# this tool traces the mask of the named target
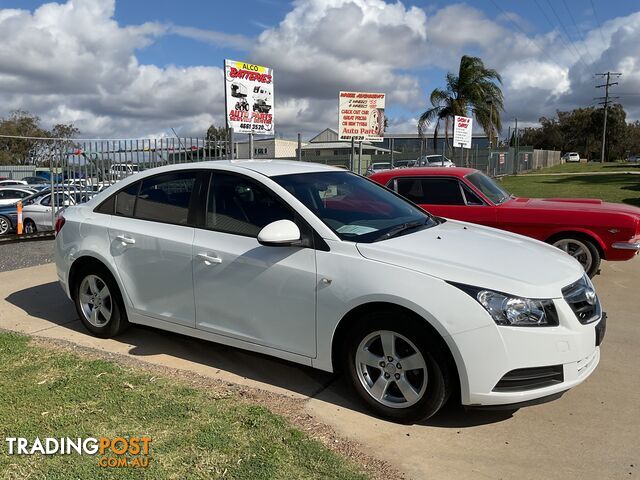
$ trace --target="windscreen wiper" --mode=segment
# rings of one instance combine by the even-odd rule
[[[374,241],[375,242],[388,239],[398,235],[406,231],[426,225],[429,220],[430,219],[424,220],[404,223],[393,228],[384,234],[376,238]]]

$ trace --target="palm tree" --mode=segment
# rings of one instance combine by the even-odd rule
[[[490,139],[494,138],[496,133],[501,131],[500,111],[503,111],[503,95],[499,85],[502,81],[500,74],[495,70],[486,68],[481,58],[463,55],[461,59],[458,74],[448,73],[446,77],[446,89],[435,88],[430,95],[430,101],[432,106],[421,115],[418,122],[418,134],[423,136],[428,126],[434,123],[434,149],[436,149],[438,135],[441,124],[444,122],[445,138],[449,145],[449,123],[453,126],[454,116],[467,116],[471,113]]]

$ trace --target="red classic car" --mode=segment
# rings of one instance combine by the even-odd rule
[[[500,184],[477,170],[466,168],[409,168],[378,172],[369,178],[397,192],[434,215],[498,228],[524,235],[555,245],[574,257],[581,263],[590,277],[597,273],[601,260],[629,260],[640,251],[640,208],[623,204],[608,203],[595,199],[556,198],[552,199],[532,198],[519,198],[509,194]]]

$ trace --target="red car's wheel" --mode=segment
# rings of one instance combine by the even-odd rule
[[[575,258],[583,267],[586,273],[591,277],[592,277],[598,272],[601,260],[600,254],[597,248],[593,242],[585,238],[577,237],[565,237],[554,240],[552,244]]]

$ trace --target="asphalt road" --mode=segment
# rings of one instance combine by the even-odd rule
[[[39,240],[37,241],[27,241],[16,243],[10,243],[8,244],[0,243],[0,272],[45,264],[53,261],[53,254],[54,240]]]

